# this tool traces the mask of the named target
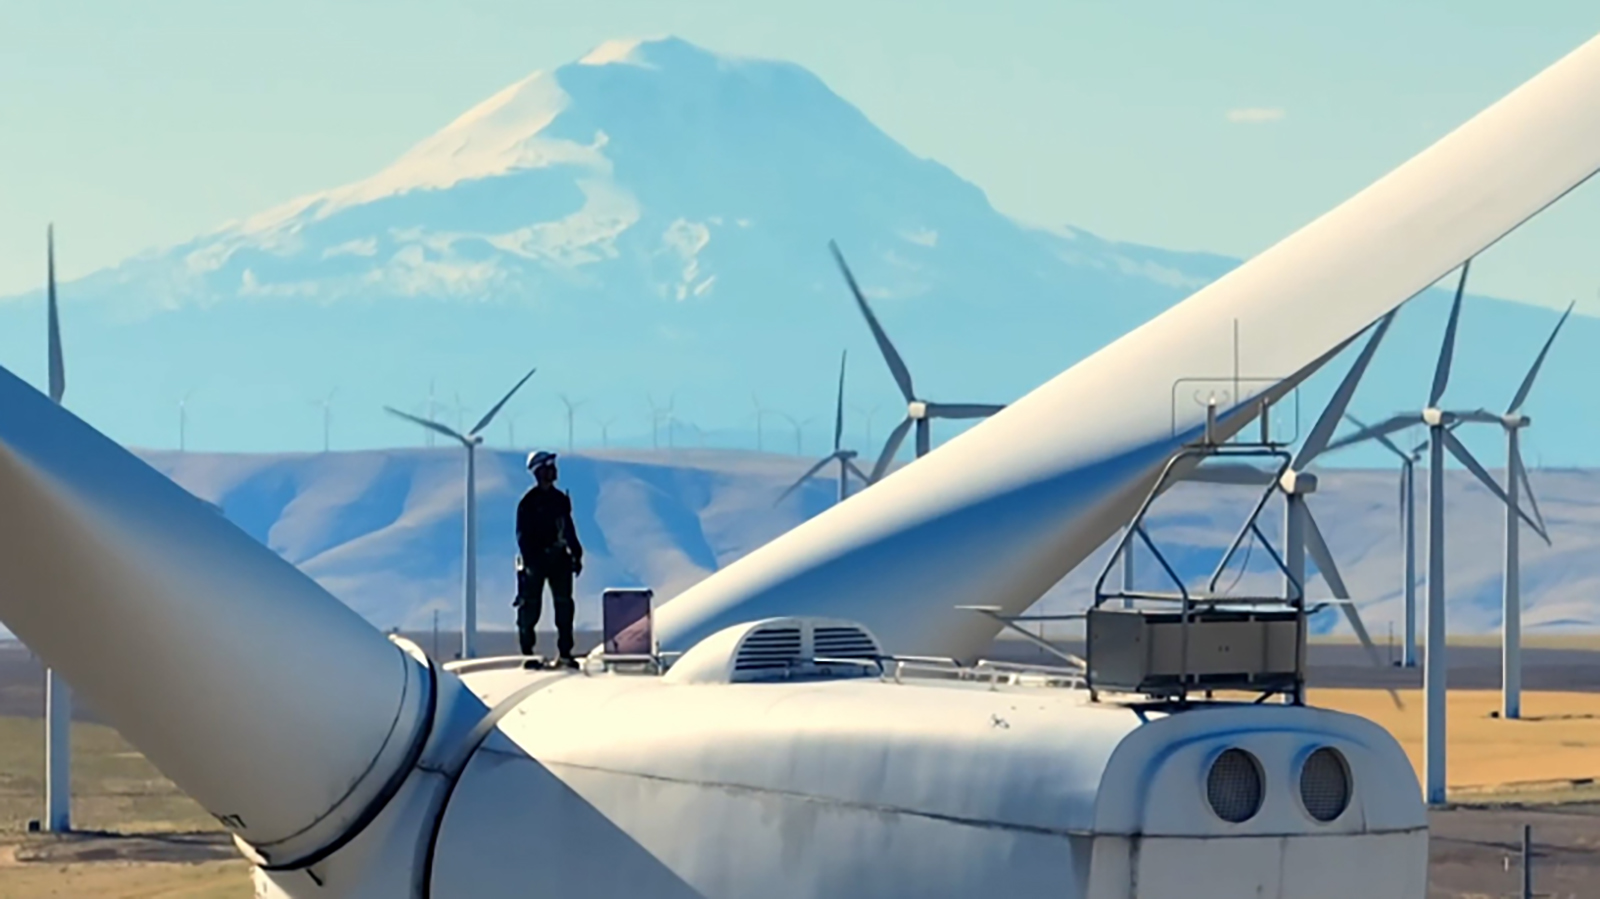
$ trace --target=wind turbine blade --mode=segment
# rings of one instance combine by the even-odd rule
[[[1372,438],[1380,443],[1384,447],[1402,459],[1411,458],[1402,450],[1385,434],[1376,434]],[[1364,431],[1369,427],[1354,416],[1347,413],[1344,417],[1358,428]]]
[[[1391,311],[1380,319],[1375,325],[1371,335],[1315,424],[1292,462],[1292,467],[1297,471],[1303,470],[1319,455],[1326,450],[1331,439],[1373,357],[1397,313]]]
[[[835,428],[833,447],[836,454],[841,448],[844,423],[844,398],[847,351],[842,351],[837,398]]]
[[[870,307],[836,243],[830,240],[829,246],[837,264],[846,281],[903,396],[906,402],[915,402],[916,398],[910,372]]]
[[[467,437],[446,426],[433,421],[385,406],[385,411],[393,415],[456,440],[465,445],[470,443]]]
[[[468,433],[472,435],[477,435],[491,423],[494,418],[516,393],[536,372],[536,368],[531,368],[511,389],[499,402],[494,405]]]
[[[1541,512],[1519,449],[1512,461],[1515,466],[1518,479],[1523,487],[1523,495],[1527,498],[1533,514],[1539,523],[1539,532],[1547,534],[1546,524]],[[1545,542],[1549,542],[1548,535]]]
[[[60,404],[64,396],[65,388],[64,358],[60,330],[56,283],[53,236],[53,223],[47,227],[47,284],[48,394],[52,401]]]
[[[908,417],[896,427],[887,440],[883,450],[873,468],[869,483],[876,483],[883,477],[916,420]]]
[[[1446,429],[1442,433],[1446,449],[1459,461],[1494,495],[1504,504],[1510,505],[1510,499],[1502,488],[1450,430]],[[1542,527],[1518,504],[1516,508],[1519,516],[1525,522],[1542,538],[1549,540]]]
[[[820,460],[810,468],[794,482],[775,500],[774,505],[779,504],[836,458],[834,454]]]
[[[1507,410],[1508,415],[1518,412],[1527,398],[1537,376],[1554,341],[1573,310],[1575,303],[1571,303],[1567,308],[1557,323],[1541,349],[1525,377]]]
[[[1324,537],[1309,507],[1305,507],[1303,517],[1306,549],[1333,593],[1358,639],[1375,667],[1384,667],[1383,661],[1355,605]],[[1388,691],[1397,708],[1403,707],[1397,693],[1391,687]]]
[[[1465,286],[1469,273],[1471,260],[1470,258],[1461,266],[1461,273],[1448,321],[1436,368],[1428,403],[1428,408],[1435,408],[1441,400],[1447,387],[1452,363],[1457,330]]]
[[[845,464],[849,471],[865,484],[869,485],[873,482],[871,478],[856,465],[854,461],[846,459]]]
[[[1420,416],[1415,413],[1407,413],[1394,416],[1376,425],[1368,426],[1354,433],[1330,442],[1321,452],[1326,453],[1335,451],[1382,437],[1415,426],[1421,422]]]
[[[1276,480],[1272,472],[1246,464],[1229,464],[1227,465],[1200,465],[1183,477],[1183,481],[1214,484],[1253,486],[1264,486]]]
[[[927,403],[927,410],[929,418],[952,419],[972,419],[985,418],[996,414],[1004,409],[1005,405],[987,404],[959,404]]]

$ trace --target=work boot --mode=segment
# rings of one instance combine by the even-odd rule
[[[579,670],[579,665],[576,659],[570,656],[561,656],[556,662],[556,667],[572,670]]]

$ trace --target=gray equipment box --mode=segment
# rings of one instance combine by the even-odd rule
[[[1187,626],[1180,611],[1102,608],[1091,609],[1087,616],[1088,682],[1093,689],[1140,693],[1152,696],[1182,695],[1187,690],[1296,690],[1303,679],[1306,627],[1298,609],[1242,610],[1199,609],[1190,611]]]

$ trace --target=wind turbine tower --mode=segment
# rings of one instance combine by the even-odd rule
[[[536,369],[531,369],[511,389],[508,393],[485,414],[470,431],[463,433],[444,425],[389,407],[384,409],[391,414],[453,439],[460,443],[466,451],[464,517],[463,593],[463,615],[461,659],[475,658],[476,652],[477,611],[477,531],[475,451],[484,441],[482,433],[514,395],[535,373]]]
[[[585,405],[586,401],[580,400],[574,401],[563,393],[558,396],[566,411],[567,450],[570,454],[574,447],[575,419],[576,411]]]
[[[329,392],[318,404],[322,409],[323,441],[323,452],[328,453],[331,448],[331,413],[332,403],[337,391],[337,386]]]
[[[187,404],[191,396],[193,391],[191,390],[186,392],[180,400],[178,405],[179,417],[179,435],[178,446],[179,452],[186,452],[187,412]]]
[[[1415,509],[1416,503],[1415,466],[1427,444],[1423,443],[1408,452],[1402,449],[1387,435],[1379,435],[1375,439],[1384,448],[1400,459],[1401,473],[1398,502],[1399,516],[1399,528],[1402,546],[1402,593],[1405,619],[1404,623],[1401,666],[1405,668],[1415,668],[1417,651],[1416,612],[1416,547],[1415,538],[1416,522]],[[1347,413],[1346,418],[1359,429],[1365,431],[1369,428],[1363,421]],[[1331,446],[1331,450],[1352,444],[1342,439]]]

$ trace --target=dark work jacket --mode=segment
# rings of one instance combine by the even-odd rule
[[[531,565],[581,560],[583,550],[571,515],[572,507],[569,495],[555,487],[545,488],[535,486],[527,491],[518,504],[516,519],[516,534],[518,548],[526,564]]]

